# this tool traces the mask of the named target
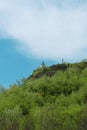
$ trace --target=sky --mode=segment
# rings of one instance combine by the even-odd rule
[[[22,77],[26,77],[30,75],[34,69],[40,65],[43,60],[45,61],[47,65],[55,64],[62,61],[60,59],[64,58],[66,62],[77,62],[87,58],[87,0],[31,0],[0,0],[0,84],[1,84],[7,87],[11,84],[15,82],[16,80],[20,80]]]

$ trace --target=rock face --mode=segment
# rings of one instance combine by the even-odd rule
[[[43,76],[47,76],[51,77],[59,70],[65,71],[67,69],[68,65],[64,64],[56,64],[58,65],[53,65],[49,67],[40,68],[35,70],[32,74],[32,75],[28,77],[28,79],[33,78],[39,78]]]
[[[40,67],[33,71],[32,75],[29,76],[28,79],[33,78],[39,78],[43,76],[47,76],[52,77],[56,72],[60,70],[63,71],[64,71],[68,68],[78,68],[79,71],[83,69],[87,66],[87,61],[83,61],[79,63],[72,63],[74,64],[69,63],[65,63],[49,66],[51,67],[47,67],[44,63],[43,61],[42,63],[42,67]]]

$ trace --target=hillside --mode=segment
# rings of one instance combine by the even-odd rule
[[[0,130],[10,130],[8,129],[15,130],[87,130],[87,62],[83,61],[79,63],[72,63],[74,64],[69,63],[65,63],[61,64],[53,65],[49,67],[45,66],[44,67],[40,67],[33,71],[32,75],[27,78],[23,79],[20,81],[18,81],[12,85],[11,85],[9,89],[7,90],[1,87],[0,92]]]

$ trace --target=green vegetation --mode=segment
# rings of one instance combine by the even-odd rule
[[[85,61],[81,61],[83,62],[72,64],[65,64],[54,65],[49,67],[45,67],[44,69],[40,68],[34,71],[32,75],[27,79],[23,79],[12,85],[10,87],[7,91],[1,85],[0,90],[0,130],[52,130],[87,130],[87,62]]]

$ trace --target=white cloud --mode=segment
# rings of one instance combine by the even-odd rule
[[[0,5],[2,4],[4,6],[0,6],[0,15],[1,19],[0,26],[1,30],[3,30],[10,36],[21,41],[18,46],[19,46],[19,48],[23,54],[28,56],[31,52],[35,57],[40,58],[45,58],[56,59],[61,58],[63,57],[67,59],[70,58],[76,58],[74,57],[82,58],[86,58],[86,53],[82,50],[87,49],[87,11],[86,6],[87,8],[87,3],[78,2],[72,2],[75,0],[67,0],[65,3],[64,0],[60,1],[60,0],[58,2],[55,0],[54,2],[51,0],[37,0],[36,4],[34,0],[32,0],[32,2],[24,0],[26,1],[20,0],[0,0]],[[71,4],[73,3],[73,7]]]

